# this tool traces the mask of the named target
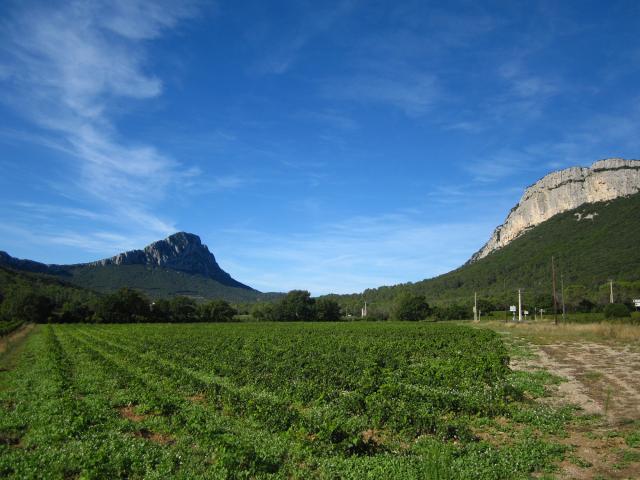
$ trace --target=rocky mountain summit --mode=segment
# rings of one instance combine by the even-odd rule
[[[135,250],[124,252],[110,258],[90,263],[91,266],[121,265],[141,265],[166,268],[204,276],[220,282],[224,285],[243,288],[250,288],[235,280],[217,264],[215,258],[206,245],[202,244],[201,240],[197,235],[185,232],[178,232],[164,239],[152,243],[141,250]]]
[[[527,188],[519,203],[510,211],[504,223],[495,229],[489,241],[476,253],[472,256],[469,262],[474,262],[503,247],[533,227],[560,213],[574,209],[584,204],[606,201],[620,197],[632,195],[640,191],[640,160],[628,160],[617,158],[611,158],[595,162],[589,167],[573,167],[551,173],[547,175],[533,185]]]
[[[213,280],[225,286],[254,291],[251,287],[243,284],[234,279],[218,265],[214,256],[197,235],[184,232],[179,232],[169,236],[165,239],[154,242],[141,250],[133,250],[118,254],[110,258],[88,263],[67,265],[49,265],[29,260],[23,260],[12,257],[5,252],[0,252],[0,264],[14,269],[40,273],[67,276],[73,276],[80,272],[94,271],[99,267],[140,266],[175,271],[203,277]]]

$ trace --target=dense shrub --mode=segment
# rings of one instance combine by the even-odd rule
[[[68,301],[63,303],[59,313],[57,321],[61,323],[77,323],[90,321],[94,312],[86,302],[74,301]]]
[[[605,318],[623,318],[631,316],[630,312],[627,306],[623,304],[619,304],[613,303],[615,304],[609,304],[605,306],[604,310],[604,314]]]
[[[452,305],[436,307],[434,310],[433,315],[437,320],[459,320],[471,318],[473,314],[470,307],[456,304],[452,304]]]
[[[336,321],[340,320],[341,316],[341,310],[339,304],[334,300],[326,298],[321,298],[315,301],[315,316],[318,321]]]
[[[204,322],[228,322],[232,321],[236,311],[229,303],[223,300],[213,300],[213,301],[203,304],[198,307],[198,320]]]
[[[134,290],[127,288],[123,288],[118,291],[100,298],[97,303],[94,319],[97,323],[125,323],[149,321],[151,317],[150,302],[143,294]]]
[[[394,313],[394,317],[399,320],[412,321],[422,320],[428,317],[431,313],[431,309],[424,296],[416,295],[404,294],[397,299]]]

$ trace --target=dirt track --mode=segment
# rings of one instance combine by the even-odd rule
[[[596,413],[604,415],[611,424],[625,423],[629,420],[640,420],[640,351],[630,346],[615,346],[586,342],[579,343],[557,343],[533,347],[538,358],[516,362],[513,367],[524,369],[538,366],[567,379],[567,381],[559,386],[558,394],[565,402],[576,404],[582,407],[586,413]]]
[[[35,326],[34,324],[27,324],[20,327],[16,330],[3,337],[0,337],[0,354],[5,352],[9,347],[11,345],[17,343],[21,340],[28,335]]]
[[[627,345],[610,345],[591,342],[560,342],[545,345],[529,345],[535,355],[532,359],[513,361],[512,368],[524,370],[543,368],[565,379],[549,399],[554,403],[567,403],[579,405],[585,414],[602,414],[602,421],[598,424],[570,429],[562,442],[570,448],[570,456],[560,464],[559,477],[563,479],[640,479],[640,462],[621,463],[621,455],[629,449],[622,436],[634,422],[640,420],[640,352],[638,348]]]

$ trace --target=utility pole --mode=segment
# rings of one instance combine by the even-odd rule
[[[554,256],[552,256],[552,284],[553,294],[554,316],[554,325],[558,325],[557,312],[557,305],[556,284],[555,267],[555,263]]]
[[[474,322],[478,322],[479,320],[477,305],[477,292],[474,292],[474,305],[473,309],[474,313]]]
[[[563,275],[561,271],[561,285],[562,305],[562,318],[563,322],[566,322],[565,300],[564,288],[563,279]]]
[[[613,286],[613,280],[610,280],[610,303],[612,304],[614,303]]]
[[[522,322],[522,308],[521,293],[521,289],[518,289],[518,321],[521,322]]]
[[[506,278],[503,272],[503,293],[505,300],[505,311],[504,322],[507,323],[508,319],[508,313],[507,315],[508,305],[506,287]]]

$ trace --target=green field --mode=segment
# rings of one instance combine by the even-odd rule
[[[563,451],[546,436],[561,430],[571,413],[534,404],[532,397],[543,395],[548,376],[510,372],[506,347],[495,332],[459,326],[418,323],[244,324],[39,325],[19,348],[5,355],[0,381],[0,477],[22,478],[528,478],[531,471],[547,470]],[[478,433],[503,429],[492,440]]]

